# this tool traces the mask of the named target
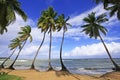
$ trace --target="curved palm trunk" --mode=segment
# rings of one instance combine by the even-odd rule
[[[47,70],[53,70],[51,63],[51,50],[52,38],[52,30],[50,30],[50,39],[49,52],[49,64],[48,62],[49,66],[49,69]]]
[[[107,52],[109,57],[111,61],[115,67],[116,72],[117,71],[120,71],[120,68],[117,63],[113,60],[111,55],[110,54],[110,53],[107,48],[107,47],[104,42],[101,36],[99,35],[100,38],[106,50],[106,52]]]
[[[62,48],[64,40],[65,30],[63,32],[62,43],[61,41],[60,53],[60,57],[61,67],[62,67],[61,71],[68,71],[64,64],[62,60]]]
[[[37,51],[33,61],[30,69],[35,69],[35,68],[34,64],[37,56],[44,42],[45,38],[46,31],[45,33],[44,31],[44,34],[43,39]]]
[[[4,65],[7,60],[10,59],[11,56],[13,55],[17,48],[15,49],[14,50],[7,59],[3,60],[5,61],[0,65],[0,68],[4,68]]]
[[[18,54],[13,62],[9,67],[9,69],[15,70],[13,69],[15,69],[13,66],[15,63],[20,53],[27,41],[28,40],[26,40],[23,45],[21,49],[19,50]]]

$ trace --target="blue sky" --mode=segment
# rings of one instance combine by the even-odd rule
[[[83,33],[81,33],[82,28],[81,30],[80,26],[84,24],[83,19],[85,17],[90,13],[92,12],[96,12],[97,14],[96,13],[97,16],[103,13],[107,13],[108,14],[109,12],[104,10],[102,4],[96,5],[97,4],[93,3],[93,0],[76,0],[78,1],[70,0],[41,0],[29,1],[29,2],[26,0],[18,0],[21,2],[21,6],[22,8],[28,16],[28,21],[26,22],[24,22],[18,14],[16,14],[17,18],[15,23],[8,26],[8,32],[0,36],[0,45],[1,43],[0,50],[0,56],[8,56],[11,52],[8,47],[8,44],[10,44],[10,40],[18,36],[17,33],[18,32],[20,31],[20,27],[22,27],[26,25],[30,25],[32,28],[33,43],[29,43],[29,40],[20,55],[19,58],[33,58],[40,43],[42,39],[43,34],[38,30],[36,26],[38,18],[40,17],[41,11],[45,10],[46,9],[50,6],[53,6],[55,11],[59,13],[57,14],[65,14],[66,18],[68,16],[70,16],[70,20],[68,22],[72,24],[72,26],[70,29],[68,26],[68,30],[65,35],[65,39],[63,49],[63,57],[66,58],[107,58],[108,56],[99,38],[97,40],[93,39],[91,39]],[[113,57],[115,57],[120,58],[120,27],[119,29],[120,21],[117,20],[116,15],[112,17],[107,16],[109,19],[109,21],[103,24],[108,30],[108,32],[106,36],[102,35]],[[59,51],[62,35],[62,31],[58,32],[54,32],[53,34],[52,51],[52,57],[55,58],[59,58]],[[40,52],[39,51],[38,59],[44,58],[48,58],[49,42],[49,35],[46,35],[46,39],[44,44]],[[12,57],[15,57],[17,53],[17,51],[14,56]]]

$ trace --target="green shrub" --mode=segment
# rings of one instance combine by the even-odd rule
[[[2,72],[0,74],[0,80],[24,80],[22,78],[14,75],[10,75],[6,74],[8,73]]]

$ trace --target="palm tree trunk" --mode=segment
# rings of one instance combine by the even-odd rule
[[[26,40],[21,48],[18,53],[18,54],[13,62],[9,67],[9,69],[15,70],[15,68],[13,66],[15,63],[20,53],[27,41],[28,40]]]
[[[35,68],[34,64],[37,56],[44,42],[45,38],[45,36],[46,32],[44,32],[43,40],[42,41],[38,49],[34,58],[30,69],[35,69]]]
[[[49,52],[49,64],[48,62],[49,66],[49,69],[47,70],[53,70],[51,64],[51,50],[52,38],[52,30],[50,28],[50,39]]]
[[[0,65],[0,68],[4,68],[4,65],[7,60],[10,59],[11,56],[13,55],[17,48],[14,49],[14,50],[7,59],[5,59],[3,63]]]
[[[61,41],[60,53],[60,57],[61,67],[62,67],[61,71],[68,71],[64,64],[62,60],[62,48],[64,40],[65,30],[63,32],[62,43]]]
[[[109,50],[108,50],[106,45],[105,45],[104,41],[100,35],[99,36],[106,50],[106,52],[107,52],[109,57],[111,61],[115,67],[116,72],[117,71],[120,71],[120,68],[117,63],[113,60],[111,55],[110,54]]]

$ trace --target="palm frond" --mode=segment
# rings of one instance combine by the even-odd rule
[[[14,38],[16,39],[11,40],[11,44],[7,46],[11,49],[9,50],[12,50],[18,47],[21,48],[21,44],[22,44],[19,38]]]
[[[21,27],[21,31],[17,33],[20,35],[19,37],[22,42],[26,41],[30,36],[30,43],[32,41],[32,37],[30,33],[31,33],[31,27],[28,25],[24,27]]]
[[[94,37],[96,40],[98,36],[99,37],[100,36],[100,32],[101,32],[105,35],[106,35],[107,29],[104,27],[100,25],[102,23],[107,21],[108,19],[104,17],[107,15],[103,14],[99,15],[101,16],[95,17],[95,13],[92,13],[88,15],[88,17],[83,18],[86,20],[83,20],[87,23],[86,24],[81,26],[83,28],[82,32],[85,32],[85,34],[89,35],[90,38]]]
[[[87,17],[86,17],[82,20],[86,22],[86,23],[90,23],[91,22],[89,18]]]
[[[25,11],[21,11],[23,10],[18,6],[14,5],[14,8],[15,12],[19,14],[23,19],[25,22],[27,19],[27,15],[23,12]]]
[[[112,6],[107,8],[107,10],[110,10],[110,16],[112,17],[115,13],[117,10],[117,6],[115,5]]]

